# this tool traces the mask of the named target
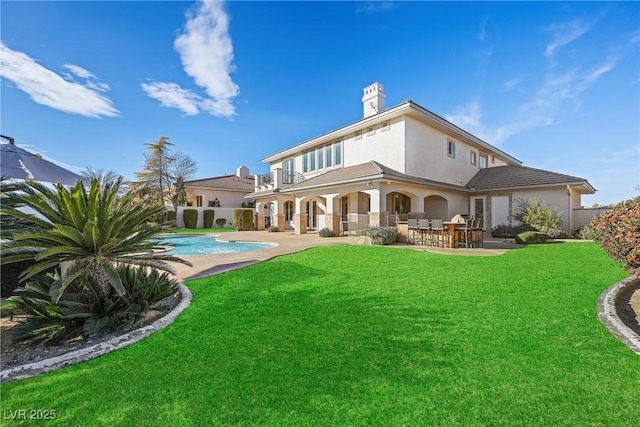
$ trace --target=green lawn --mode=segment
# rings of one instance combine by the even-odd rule
[[[169,327],[136,344],[97,359],[37,377],[1,385],[3,411],[22,409],[56,409],[59,425],[203,426],[216,425],[361,425],[365,426],[426,425],[636,426],[640,409],[640,357],[614,338],[596,318],[596,301],[603,290],[627,275],[593,243],[568,243],[530,246],[495,257],[452,256],[392,248],[348,246],[329,246],[278,258],[229,273],[187,283],[195,295],[191,306]]]

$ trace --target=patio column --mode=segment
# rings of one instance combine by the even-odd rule
[[[336,209],[340,204],[336,203],[338,194],[329,194],[322,196],[326,199],[325,222],[326,227],[338,234],[340,233],[340,216],[339,211],[336,211]]]
[[[378,188],[373,188],[362,191],[370,196],[370,211],[368,212],[369,216],[369,226],[377,226],[386,225],[386,212],[384,212],[386,209],[386,196],[387,195],[383,196],[382,191]]]
[[[257,201],[256,202],[255,208],[256,212],[256,220],[257,230],[261,231],[265,230],[265,218],[263,206],[266,203]]]
[[[285,219],[284,206],[285,200],[281,200],[277,198],[271,202],[271,214],[272,222],[271,226],[277,226],[279,232],[283,232],[285,229]]]
[[[307,234],[307,223],[308,225],[307,213],[303,211],[302,207],[304,206],[304,202],[305,198],[303,197],[295,197],[294,207],[295,229],[295,234]]]

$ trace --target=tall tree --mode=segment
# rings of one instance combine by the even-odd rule
[[[148,151],[145,155],[145,164],[143,170],[135,174],[138,179],[137,190],[141,196],[147,196],[156,203],[163,205],[169,201],[174,207],[186,203],[186,191],[183,183],[194,175],[197,170],[197,163],[187,155],[179,152],[172,152],[171,148],[174,144],[166,137],[160,137],[155,143],[145,143]]]
[[[185,181],[192,177],[197,170],[197,163],[191,158],[189,156],[182,153],[175,153],[171,164],[169,170],[171,176],[170,199],[175,211],[177,212],[177,207],[186,204],[186,194]]]
[[[156,142],[143,144],[147,147],[148,151],[145,155],[145,163],[142,171],[135,174],[139,181],[138,188],[141,194],[148,195],[150,199],[159,204],[163,205],[167,197],[166,191],[171,185],[171,178],[169,170],[171,164],[173,160],[170,147],[173,146],[168,137],[161,136]]]

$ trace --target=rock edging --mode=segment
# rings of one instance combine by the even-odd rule
[[[5,382],[25,378],[95,358],[132,344],[164,328],[173,322],[181,312],[185,310],[190,304],[192,300],[192,292],[183,284],[179,282],[178,286],[181,297],[181,302],[167,314],[148,325],[125,334],[95,345],[36,362],[18,366],[4,370],[0,372],[0,382]]]
[[[616,283],[604,291],[598,299],[597,308],[598,316],[600,320],[612,334],[636,353],[640,355],[640,336],[627,326],[619,317],[617,313],[616,304],[617,299],[624,289],[633,284],[640,279],[634,276],[633,276]]]

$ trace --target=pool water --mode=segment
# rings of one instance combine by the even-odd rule
[[[173,255],[219,254],[244,252],[253,251],[269,248],[274,246],[274,244],[254,242],[230,241],[218,241],[214,236],[204,235],[178,235],[174,236],[163,236],[153,240],[160,245],[174,246],[169,252]]]

